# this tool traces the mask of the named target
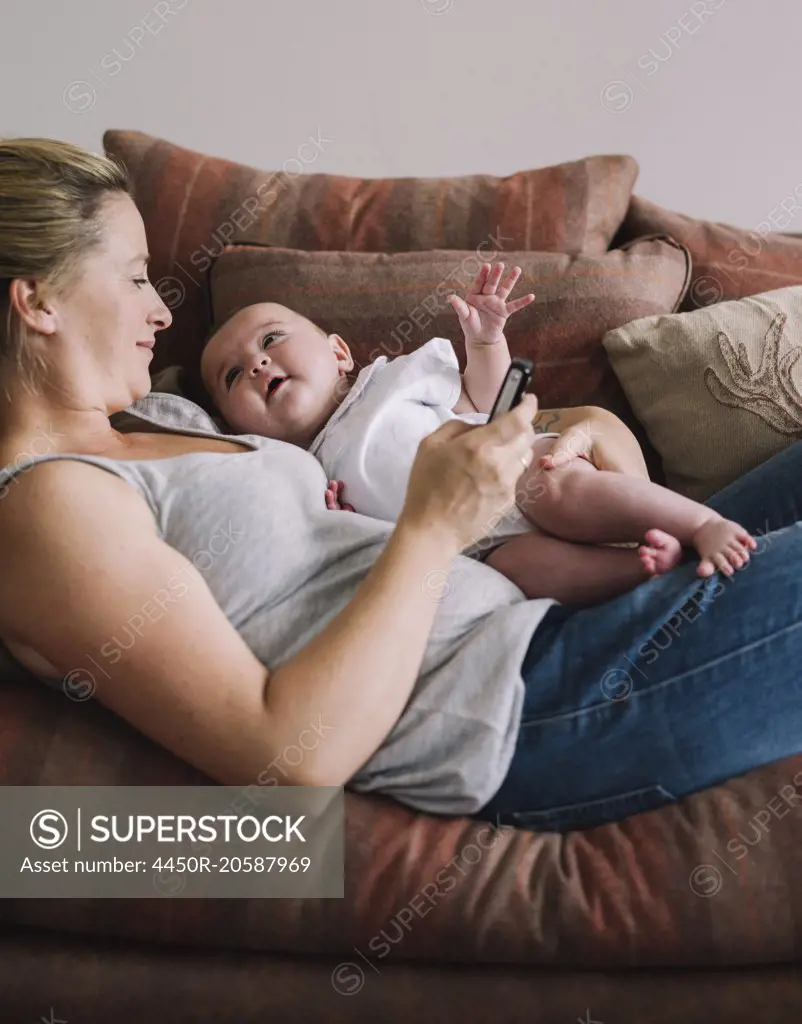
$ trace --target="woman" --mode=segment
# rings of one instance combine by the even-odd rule
[[[72,146],[41,140],[11,140],[0,145],[0,271],[4,315],[0,319],[0,494],[0,638],[34,674],[57,685],[91,677],[95,697],[138,729],[222,783],[337,785],[384,793],[423,810],[562,829],[591,826],[655,806],[798,750],[802,588],[795,567],[801,553],[802,446],[791,447],[716,496],[709,504],[754,532],[770,530],[750,564],[733,578],[696,576],[693,560],[615,600],[583,609],[523,598],[519,589],[489,567],[459,554],[530,474],[534,396],[492,424],[475,428],[451,420],[421,444],[397,524],[324,507],[324,470],[306,451],[253,435],[221,437],[199,407],[183,399],[149,393],[153,338],[172,318],[147,279],[145,230],[120,168]],[[589,453],[599,467],[645,474],[637,444],[616,418],[599,409],[542,412],[568,456]],[[147,431],[121,434],[112,429],[108,416],[134,403]]]

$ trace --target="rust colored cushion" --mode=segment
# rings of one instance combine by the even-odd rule
[[[174,314],[174,323],[158,346],[153,369],[184,361],[206,328],[206,270],[225,245],[235,240],[313,250],[400,251],[483,247],[597,254],[605,251],[625,214],[639,167],[630,156],[599,156],[502,177],[480,174],[457,177],[367,179],[314,172],[315,160],[331,141],[310,136],[281,170],[265,171],[195,152],[139,132],[109,130],[104,136],[105,151],[128,166],[145,224],[152,260],[151,277]]]
[[[700,220],[669,211],[647,200],[633,196],[625,219],[613,245],[627,242],[642,235],[664,232],[688,247],[692,258],[693,272],[691,285],[681,309],[685,311],[802,283],[802,237],[782,233],[777,229],[790,222],[787,203],[777,207],[752,231],[725,224]]]
[[[6,899],[0,902],[1,925],[205,948],[316,954],[330,958],[332,971],[344,963],[339,980],[351,993],[360,969],[377,985],[382,967],[404,961],[526,964],[581,968],[798,962],[802,917],[802,756],[794,756],[650,813],[584,832],[561,835],[502,828],[467,818],[439,818],[417,813],[382,798],[346,794],[345,898],[341,899],[202,899],[156,896],[152,899]],[[152,743],[92,699],[81,704],[32,681],[13,683],[0,680],[0,785],[201,785],[210,780]]]
[[[210,275],[214,322],[221,323],[240,307],[262,301],[275,301],[298,311],[328,331],[343,335],[359,368],[385,354],[389,359],[417,348],[434,335],[451,339],[463,370],[466,362],[459,320],[445,297],[452,291],[463,292],[481,265],[475,252],[438,250],[424,253],[372,254],[341,252],[309,252],[269,247],[231,246],[215,262]],[[653,237],[598,257],[513,251],[500,253],[507,266],[518,264],[523,270],[512,297],[534,292],[537,299],[508,320],[507,333],[511,354],[535,360],[533,388],[543,409],[595,404],[609,409],[623,419],[641,441],[653,480],[660,475],[659,463],[615,376],[600,340],[605,332],[637,318],[676,310],[684,295],[690,274],[687,252],[673,241]]]

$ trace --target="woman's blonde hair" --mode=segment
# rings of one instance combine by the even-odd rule
[[[114,161],[71,144],[43,138],[0,139],[0,364],[14,363],[25,386],[35,390],[37,378],[44,370],[41,360],[33,357],[26,344],[27,330],[9,300],[9,285],[13,278],[35,278],[45,283],[56,292],[62,292],[80,272],[83,257],[102,240],[101,208],[107,197],[115,193],[131,194],[132,188],[126,170]]]

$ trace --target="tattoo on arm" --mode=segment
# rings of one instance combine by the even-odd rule
[[[535,418],[533,422],[533,428],[536,433],[561,432],[559,427],[561,410],[541,410]]]

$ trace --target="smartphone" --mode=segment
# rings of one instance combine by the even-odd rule
[[[488,422],[507,412],[519,404],[532,378],[535,366],[531,360],[517,358],[513,359],[496,397]]]

